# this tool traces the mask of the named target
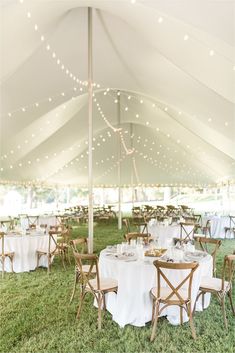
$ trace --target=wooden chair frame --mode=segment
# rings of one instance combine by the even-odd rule
[[[210,288],[208,288],[200,286],[198,295],[197,296],[194,308],[194,312],[195,311],[196,303],[200,296],[202,295],[202,306],[204,310],[204,295],[207,293],[215,294],[221,306],[224,323],[225,328],[227,329],[228,327],[225,308],[225,299],[227,294],[229,297],[231,307],[233,315],[235,316],[235,308],[232,299],[232,282],[235,271],[235,254],[232,255],[227,255],[224,257],[224,261],[223,265],[221,283],[221,288],[218,290]],[[225,284],[225,280],[226,281],[228,282],[228,286],[226,288]]]
[[[57,255],[59,255],[61,258],[64,269],[66,269],[64,260],[65,256],[65,252],[64,248],[60,245],[59,244],[55,238],[55,236],[57,236],[61,235],[61,232],[51,231],[49,231],[48,251],[38,250],[36,251],[37,259],[37,268],[39,267],[39,263],[40,259],[42,256],[46,256],[48,261],[48,265],[47,270],[48,274],[50,273],[51,269],[52,262],[52,258]],[[54,250],[50,250],[52,249],[52,245],[53,243],[55,247]]]
[[[195,271],[199,265],[197,262],[187,263],[170,263],[157,260],[153,263],[157,270],[157,296],[155,296],[151,290],[152,298],[153,296],[152,329],[150,341],[154,341],[156,334],[157,322],[160,315],[163,310],[168,306],[175,305],[180,307],[180,323],[183,324],[183,308],[189,317],[189,320],[193,339],[196,339],[196,333],[192,317],[191,294],[193,275]],[[173,285],[161,269],[180,270],[191,270],[181,281],[177,286]],[[165,281],[171,291],[166,298],[161,298],[161,290],[163,289],[161,286],[161,278]],[[182,287],[188,280],[187,297],[188,298],[184,298],[180,295],[179,291]],[[163,306],[160,310],[160,304],[163,304]],[[175,294],[176,298],[172,299]]]
[[[87,252],[87,247],[88,243],[87,238],[78,238],[70,241],[70,247],[71,247],[73,252],[83,254]],[[76,260],[75,262],[74,281],[72,292],[70,299],[70,303],[71,303],[74,297],[76,290],[77,285],[79,282],[81,275],[79,268],[76,263]],[[78,249],[78,245],[79,247],[81,249]]]
[[[132,232],[134,233],[128,233],[124,235],[125,240],[126,240],[129,244],[132,239],[138,240],[136,239],[138,238],[142,238],[143,240],[146,244],[149,243],[149,240],[152,239],[150,235],[151,234],[143,233],[136,233]]]
[[[2,264],[2,278],[4,278],[5,268],[5,259],[8,257],[11,263],[11,271],[14,272],[13,268],[14,252],[11,252],[5,253],[5,245],[4,240],[5,234],[4,232],[0,232],[1,250],[0,256],[0,260]]]
[[[194,236],[195,228],[195,224],[193,223],[187,223],[181,222],[180,225],[180,240],[179,238],[180,243],[187,243],[189,241],[193,240]],[[186,227],[188,226],[192,226],[192,229],[189,231],[187,231]],[[183,236],[184,235],[186,236]]]
[[[91,293],[96,300],[98,305],[98,329],[101,329],[101,322],[102,318],[101,315],[102,307],[106,310],[105,299],[105,294],[109,292],[113,292],[117,293],[117,286],[103,290],[100,285],[100,278],[98,264],[98,259],[97,255],[93,254],[81,254],[74,252],[75,261],[80,271],[81,277],[80,281],[81,285],[80,301],[77,313],[76,318],[79,319],[83,302],[86,294]],[[95,267],[97,288],[95,289],[90,282],[92,278],[93,269]],[[83,261],[89,262],[89,271],[84,273],[83,269]]]
[[[201,237],[196,237],[195,235],[194,239],[198,241],[202,251],[204,251],[211,255],[213,259],[213,276],[215,275],[216,271],[216,258],[217,252],[220,247],[222,243],[221,240],[211,238]],[[209,245],[214,245],[213,249],[209,249],[208,246]]]
[[[226,240],[226,236],[228,231],[233,232],[234,236],[235,239],[235,216],[229,216],[229,227],[225,227],[224,230],[225,228],[225,238]]]

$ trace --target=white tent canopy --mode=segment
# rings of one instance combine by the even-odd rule
[[[130,1],[48,0],[1,0],[1,70],[1,102],[0,181],[27,181],[66,184],[87,185],[88,164],[87,47],[87,6],[93,7],[93,46],[94,86],[94,168],[94,185],[116,185],[118,181],[117,165],[121,163],[121,181],[123,185],[135,184],[164,185],[210,185],[227,180],[232,182],[235,178],[235,3],[226,1],[212,2],[208,0],[157,1],[143,0]],[[122,137],[122,157],[118,160],[118,136]],[[117,129],[119,106],[121,119],[121,131]]]

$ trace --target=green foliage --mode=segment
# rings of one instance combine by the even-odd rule
[[[196,312],[194,319],[198,338],[195,342],[192,338],[188,323],[181,326],[173,326],[164,318],[159,318],[158,332],[156,340],[150,344],[150,324],[140,328],[129,325],[122,329],[113,320],[108,312],[103,313],[102,329],[99,333],[97,329],[97,309],[92,305],[93,299],[87,295],[80,320],[76,322],[75,318],[79,297],[78,290],[71,305],[69,301],[72,287],[74,270],[73,265],[67,267],[66,272],[62,267],[61,260],[57,259],[53,262],[52,273],[48,276],[45,269],[39,269],[30,273],[14,274],[6,274],[4,280],[0,280],[1,293],[0,298],[0,313],[1,317],[0,338],[0,352],[6,353],[47,352],[126,352],[130,353],[135,352],[188,353],[202,352],[213,353],[222,352],[231,353],[235,351],[235,336],[234,323],[235,319],[232,315],[229,303],[226,303],[229,327],[228,331],[224,330],[221,310],[217,301],[213,297],[210,307],[202,312]],[[123,240],[123,232],[117,230],[115,223],[108,225],[96,225],[94,235],[95,249],[97,253],[108,244],[114,244]],[[217,269],[220,271],[224,255],[232,252],[235,248],[235,240],[227,240],[223,243],[218,255]],[[74,229],[74,236],[87,236],[87,226],[80,226]]]

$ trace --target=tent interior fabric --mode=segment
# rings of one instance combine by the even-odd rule
[[[0,180],[8,182],[14,181],[23,182],[87,185],[88,173],[88,95],[87,91],[88,51],[88,6],[93,8],[93,137],[93,180],[95,186],[113,186],[118,184],[117,167],[121,164],[121,184],[126,185],[212,185],[224,181],[234,182],[235,175],[235,3],[231,1],[189,0],[175,1],[85,0],[1,0],[0,35],[1,84],[0,153]],[[121,153],[118,157],[121,144]]]

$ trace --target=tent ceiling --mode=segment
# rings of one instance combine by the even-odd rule
[[[151,184],[204,185],[235,179],[235,3],[224,1],[150,1],[120,1],[44,0],[18,1],[2,0],[1,5],[1,56],[1,102],[0,180],[12,180],[86,185],[88,170],[87,147],[88,131],[87,94],[87,6],[93,6],[93,49],[95,93],[94,102],[94,185],[117,185],[118,141],[120,134],[117,130],[118,98],[120,102],[122,145],[121,169],[122,173],[122,184]]]

